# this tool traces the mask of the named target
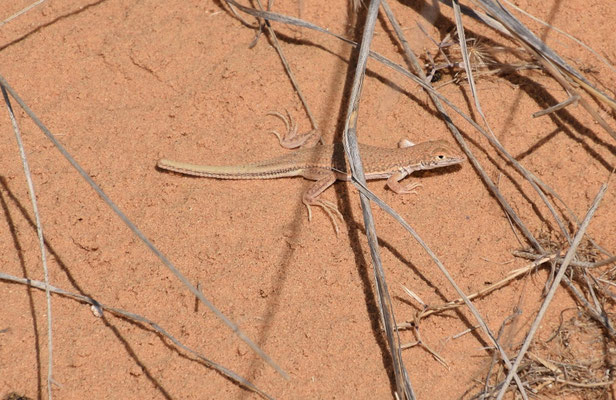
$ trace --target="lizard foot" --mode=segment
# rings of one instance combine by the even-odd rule
[[[315,144],[320,140],[320,136],[313,130],[302,134],[298,134],[298,128],[288,111],[286,111],[287,117],[278,112],[268,112],[267,115],[275,116],[279,118],[284,122],[286,130],[286,134],[281,134],[275,130],[269,131],[278,137],[278,139],[281,146],[288,149],[294,149],[306,145],[311,146]]]
[[[397,194],[418,194],[417,190],[414,190],[422,186],[420,183],[414,182],[409,183],[405,185],[398,182],[406,176],[406,172],[398,172],[389,177],[387,181],[387,186]]]
[[[328,216],[332,222],[337,236],[339,235],[339,226],[336,217],[340,218],[341,221],[343,221],[343,217],[336,206],[336,205],[331,202],[325,200],[319,199],[314,199],[311,203],[304,201],[308,211],[308,218],[311,222],[312,218],[311,206],[316,206],[321,207]]]
[[[418,194],[418,193],[415,189],[422,187],[422,184],[414,182],[406,185],[399,185],[401,186],[398,192],[396,193],[401,194]]]

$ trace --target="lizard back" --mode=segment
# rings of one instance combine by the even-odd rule
[[[156,164],[160,168],[184,174],[222,179],[271,179],[296,176],[304,176],[309,177],[319,170],[335,172],[339,180],[350,180],[350,173],[342,143],[331,144],[299,149],[282,156],[246,164],[222,166],[204,165],[198,165],[162,159]],[[401,148],[388,148],[359,144],[359,148],[367,179],[381,179],[389,177],[396,172],[404,170],[408,172],[415,170],[434,168],[459,163],[465,159],[451,144],[443,140],[435,140]]]

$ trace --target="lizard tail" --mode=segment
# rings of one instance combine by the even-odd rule
[[[165,159],[160,159],[157,164],[158,168],[187,175],[224,179],[234,179],[238,180],[253,179],[272,179],[284,177],[297,176],[297,170],[280,166],[251,164],[230,166],[220,166],[198,165]]]

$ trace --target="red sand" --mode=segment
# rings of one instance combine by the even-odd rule
[[[280,121],[266,115],[267,111],[288,109],[304,130],[310,126],[277,56],[264,35],[253,49],[248,48],[255,35],[216,1],[78,1],[48,1],[0,28],[1,73],[97,183],[192,282],[200,282],[203,292],[292,376],[287,382],[266,365],[201,305],[195,310],[195,300],[92,191],[15,104],[35,183],[50,256],[50,278],[52,285],[91,296],[101,302],[144,315],[208,357],[240,373],[277,399],[392,398],[392,379],[374,300],[373,278],[356,189],[339,182],[323,196],[338,203],[346,220],[337,239],[328,218],[318,209],[309,224],[299,196],[310,183],[301,179],[240,182],[190,178],[158,171],[153,167],[159,157],[211,164],[237,163],[285,153],[268,130],[282,129]],[[111,398],[250,399],[258,397],[181,353],[146,327],[107,314],[105,319],[95,318],[87,305],[53,295],[54,393],[57,399]],[[480,77],[477,81],[482,107],[496,135],[518,160],[554,188],[581,218],[615,163],[615,142],[577,105],[551,116],[533,119],[531,114],[567,98],[561,86],[541,71],[525,71],[505,77]],[[385,189],[382,180],[368,185],[407,219],[441,259],[468,294],[528,263],[510,254],[521,247],[501,209],[468,162],[460,168],[417,174],[422,185],[419,196],[399,196]],[[477,391],[473,379],[482,379],[490,360],[480,333],[449,339],[476,324],[468,310],[428,318],[421,325],[422,339],[449,363],[447,368],[418,346],[402,354],[419,399],[455,399]],[[0,397],[15,392],[33,398],[46,398],[47,346],[44,292],[0,281],[0,332],[0,368]],[[425,93],[408,80],[370,60],[359,116],[361,142],[393,147],[402,135],[418,141],[451,137]],[[344,109],[341,104],[351,47],[319,33],[273,24],[282,35],[282,46],[316,117],[326,143],[339,140]],[[38,280],[43,278],[29,199],[10,122],[4,111],[1,180],[0,269],[6,273]],[[398,321],[410,320],[418,307],[401,289],[404,284],[432,306],[457,297],[419,245],[382,211],[374,209],[384,262]],[[579,38],[610,60],[616,59],[613,24],[616,12],[611,0],[589,3],[581,0],[535,2],[520,0],[517,5]],[[557,229],[543,203],[524,180],[467,124],[455,117],[487,171],[534,234]],[[533,319],[547,274],[543,270],[475,302],[494,332],[518,304],[523,313],[509,343],[515,347]],[[450,8],[442,7],[444,16],[434,21],[428,8],[391,3],[415,51],[435,50],[415,24],[419,22],[439,41],[454,24]],[[524,17],[534,31],[612,96],[615,74],[573,43]],[[301,18],[351,37],[352,23],[345,2],[302,1]],[[616,191],[611,187],[588,231],[605,248],[616,250]],[[564,289],[557,296],[538,337],[543,340],[554,331],[561,311],[575,305]],[[400,53],[380,22],[373,48],[402,64]],[[467,110],[470,96],[466,83],[445,85],[441,92]],[[467,36],[488,37],[498,45],[513,46],[509,41],[468,20]],[[3,19],[31,2],[24,0],[0,3]],[[297,16],[297,2],[276,2],[276,11]],[[411,332],[403,332],[402,342],[415,341]],[[601,112],[614,128],[610,114]]]

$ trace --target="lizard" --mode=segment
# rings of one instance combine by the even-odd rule
[[[332,221],[337,235],[339,230],[334,214],[343,219],[335,204],[318,197],[337,180],[350,181],[351,175],[342,143],[334,143],[303,147],[289,154],[270,159],[247,164],[226,166],[197,165],[161,158],[157,164],[158,168],[186,175],[223,179],[245,180],[252,179],[270,179],[299,176],[316,182],[307,189],[302,197],[302,202],[307,208],[309,221],[312,220],[311,206],[321,207]],[[359,151],[362,158],[366,180],[387,179],[387,186],[397,194],[417,193],[415,189],[422,185],[415,182],[404,185],[399,181],[416,171],[439,168],[461,163],[466,159],[464,155],[446,140],[433,140],[414,144],[403,138],[398,144],[398,148],[386,148],[359,144]],[[297,128],[294,124],[290,127],[287,119],[280,113],[270,113],[284,120],[288,132],[283,136],[274,131],[281,145],[286,148],[299,147],[309,140],[311,133],[297,135]]]

